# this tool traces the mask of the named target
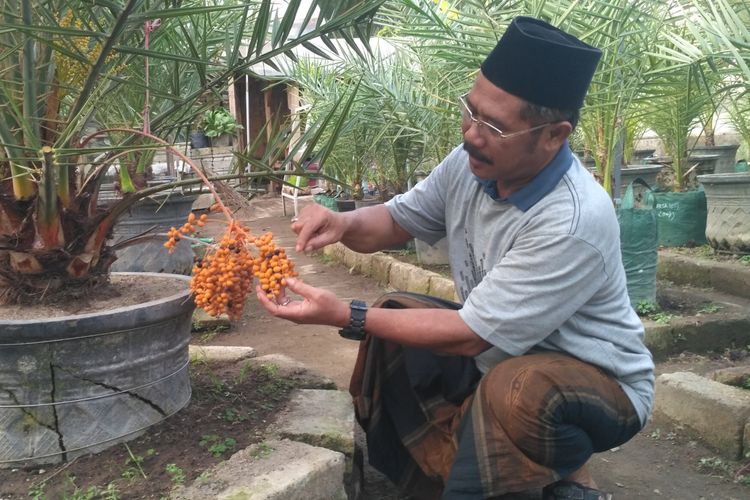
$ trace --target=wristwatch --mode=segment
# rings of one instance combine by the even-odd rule
[[[339,330],[339,333],[343,338],[360,341],[365,337],[365,333],[364,329],[366,312],[368,308],[366,303],[363,300],[351,300],[350,307],[351,313],[349,325]]]

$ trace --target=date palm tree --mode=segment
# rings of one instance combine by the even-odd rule
[[[279,7],[271,0],[109,0],[98,2],[78,0],[0,0],[0,258],[0,296],[32,295],[87,283],[106,274],[113,259],[106,240],[118,216],[136,201],[165,187],[148,188],[129,193],[122,201],[105,211],[97,206],[98,189],[105,172],[135,151],[148,151],[168,144],[157,137],[173,137],[176,128],[189,124],[200,109],[200,96],[221,90],[235,76],[294,48],[320,38],[329,45],[336,36],[352,44],[356,38],[367,38],[379,0],[316,0],[303,9],[301,0],[289,0]],[[126,104],[125,94],[150,92],[151,113]],[[147,57],[152,76],[148,84],[132,67],[142,68]],[[99,138],[107,138],[109,146],[96,145]],[[96,131],[87,135],[86,129],[94,122]],[[148,49],[144,43],[147,33],[150,37]],[[154,30],[152,25],[157,19],[161,25]]]

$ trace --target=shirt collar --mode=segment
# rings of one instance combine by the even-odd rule
[[[500,198],[495,180],[485,180],[475,177],[482,187],[485,193],[498,202],[509,202],[524,212],[531,208],[546,195],[552,191],[562,178],[572,163],[572,151],[566,141],[552,160],[526,185],[506,198]]]

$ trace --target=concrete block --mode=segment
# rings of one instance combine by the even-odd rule
[[[252,347],[234,346],[211,346],[189,345],[189,360],[195,360],[218,361],[225,361],[234,362],[255,357],[257,353]]]
[[[313,386],[322,389],[336,390],[337,386],[333,380],[309,369],[306,365],[288,356],[281,354],[271,354],[253,358],[250,361],[252,367],[265,367],[274,371],[278,371],[279,376],[286,377],[294,377],[299,379],[308,386]]]
[[[750,416],[750,392],[729,386],[689,372],[677,372],[660,375],[657,379],[654,411],[680,423],[699,433],[702,439],[732,459],[739,459],[743,453],[743,442],[746,425]]]
[[[371,272],[371,276],[381,284],[388,284],[390,276],[390,268],[395,259],[392,257],[382,253],[376,253],[372,255]]]
[[[326,256],[338,262],[343,262],[343,258],[345,246],[339,242],[324,247],[323,251]]]
[[[717,290],[736,296],[750,298],[750,269],[724,262],[719,262],[707,260],[703,261],[666,250],[659,251],[657,271],[658,278],[668,280],[678,284],[688,284],[700,287],[708,285]]]
[[[659,279],[672,281],[677,284],[692,284],[696,286],[705,286],[711,283],[712,265],[702,265],[700,261],[693,260],[679,254],[666,251],[661,251],[658,256],[657,267],[657,275]]]
[[[424,294],[429,293],[430,279],[433,276],[440,276],[436,273],[425,270],[417,266],[410,266],[410,267],[406,291]]]
[[[452,280],[436,274],[437,275],[430,276],[429,287],[429,294],[436,297],[442,298],[446,300],[455,300],[455,287]]]
[[[750,345],[750,317],[744,312],[724,313],[721,319],[715,319],[708,316],[691,316],[674,318],[668,325],[661,325],[649,320],[644,320],[645,332],[645,344],[650,350],[655,360],[659,361],[680,353],[686,351],[698,353],[712,351],[719,351],[739,345]]]
[[[409,282],[409,278],[412,272],[412,268],[415,267],[409,264],[398,261],[394,261],[390,268],[390,277],[389,284],[393,289],[401,291],[408,291]]]
[[[720,383],[735,386],[743,386],[746,382],[750,380],[750,366],[736,366],[717,370],[716,370],[707,375],[708,377]]]
[[[358,253],[345,247],[343,254],[343,262],[349,269],[351,273],[359,272],[359,267],[360,261],[358,255]]]
[[[193,313],[192,322],[192,331],[219,330],[229,330],[231,323],[227,315],[223,314],[216,317],[211,316],[202,309],[196,308]]]
[[[234,454],[230,459],[215,466],[200,480],[196,480],[188,487],[181,486],[172,491],[170,498],[177,500],[203,500],[208,498],[222,500],[346,500],[346,495],[343,482],[344,472],[344,455],[334,451],[287,440],[276,441],[272,440],[250,446]]]
[[[315,446],[319,446],[343,453],[349,459],[353,458],[355,444],[354,439],[354,411],[351,397],[348,392],[333,390],[302,389],[294,391],[286,408],[278,418],[274,427],[274,433],[281,437],[303,442]]]
[[[356,269],[359,273],[370,276],[372,273],[372,265],[373,253],[355,253],[356,257]]]
[[[738,297],[750,298],[750,268],[742,269],[738,269],[736,265],[732,265],[725,263],[720,263],[720,265],[714,266],[711,273],[711,283],[714,288]]]

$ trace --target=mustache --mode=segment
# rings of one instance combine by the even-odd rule
[[[476,159],[485,163],[491,163],[491,160],[480,152],[474,147],[466,142],[463,142],[463,149],[472,157]]]

